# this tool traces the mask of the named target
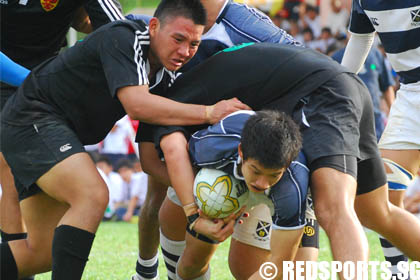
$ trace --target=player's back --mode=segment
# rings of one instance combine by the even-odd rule
[[[265,43],[254,44],[250,43],[227,49],[212,57],[179,77],[169,91],[167,96],[178,101],[192,103],[213,104],[218,100],[236,97],[256,110],[262,109],[276,101],[277,109],[291,112],[300,98],[309,94],[325,82],[339,73],[346,72],[344,68],[328,57],[310,49],[286,45]],[[283,97],[287,97],[288,103],[280,102]]]

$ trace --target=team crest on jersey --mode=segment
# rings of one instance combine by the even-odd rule
[[[259,238],[263,238],[268,236],[270,231],[271,225],[271,223],[266,222],[262,221],[258,221],[258,223],[256,229],[256,233]]]
[[[413,10],[410,12],[412,21],[412,25],[415,26],[420,26],[420,9],[416,9],[418,10]]]
[[[59,0],[40,0],[41,5],[43,9],[47,12],[49,12],[53,10],[58,4]]]

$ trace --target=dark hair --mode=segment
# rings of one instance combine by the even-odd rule
[[[165,24],[165,20],[169,17],[181,16],[192,20],[195,24],[202,25],[206,25],[207,19],[207,14],[205,9],[200,0],[162,0],[155,11],[154,16],[159,19],[162,24]]]
[[[118,172],[121,168],[127,168],[131,169],[135,168],[133,166],[133,162],[131,160],[123,158],[123,159],[118,160],[117,164],[116,162],[116,166],[115,170]]]
[[[97,157],[96,163],[103,162],[104,162],[109,165],[112,166],[112,164],[108,156],[101,154]]]
[[[251,158],[256,160],[266,168],[279,168],[288,167],[292,160],[296,158],[302,146],[302,140],[298,125],[288,116],[283,112],[263,110],[250,117],[243,128],[241,136],[241,144],[244,160]]]

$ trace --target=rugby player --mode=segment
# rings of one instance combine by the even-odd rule
[[[406,188],[413,180],[419,169],[420,163],[420,56],[420,0],[409,1],[381,2],[370,0],[353,0],[349,30],[351,36],[343,58],[342,64],[356,73],[360,70],[372,46],[375,33],[377,33],[393,68],[399,76],[400,88],[397,92],[395,101],[391,107],[387,124],[379,142],[379,146],[385,166],[389,189],[389,199],[395,205],[404,208],[403,201]],[[407,261],[407,258],[392,245],[396,245],[390,240],[380,237],[381,244],[384,252],[385,258],[393,264],[392,270],[394,275],[398,273],[397,265],[398,261]]]
[[[160,3],[148,27],[143,21],[117,21],[104,26],[56,57],[47,60],[32,71],[18,91],[10,97],[2,112],[1,123],[2,127],[1,140],[6,161],[10,165],[18,192],[23,216],[28,232],[27,239],[1,243],[0,278],[5,279],[16,279],[52,269],[52,279],[80,279],[92,245],[95,233],[108,202],[108,191],[93,162],[84,150],[83,145],[96,143],[103,139],[118,119],[127,114],[133,119],[162,124],[183,124],[214,123],[227,114],[239,109],[249,109],[236,99],[221,102],[213,106],[194,105],[178,103],[149,93],[149,89],[160,84],[161,80],[170,81],[174,76],[174,72],[189,60],[197,50],[206,20],[205,10],[198,0],[165,0]]]
[[[388,203],[386,176],[377,146],[374,126],[372,105],[368,91],[359,78],[329,58],[312,50],[290,46],[261,43],[262,44],[246,44],[224,51],[179,77],[167,94],[176,101],[210,104],[219,99],[235,96],[255,110],[266,108],[280,110],[292,115],[301,125],[303,140],[303,151],[306,157],[311,174],[311,186],[317,219],[326,232],[330,240],[334,259],[341,261],[366,261],[368,257],[368,244],[359,220],[367,227],[389,238],[413,259],[420,259],[420,249],[417,245],[420,241],[420,224],[412,215]],[[170,134],[171,128],[160,128],[154,136],[158,144],[163,133]],[[178,142],[179,147],[185,147],[186,139],[184,143]],[[344,238],[352,243],[342,242]],[[197,128],[189,128],[190,133]]]

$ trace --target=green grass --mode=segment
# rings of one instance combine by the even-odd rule
[[[128,280],[134,272],[137,255],[137,224],[118,222],[105,222],[100,225],[86,268],[84,272],[83,279],[90,280]],[[229,240],[220,245],[211,263],[212,271],[212,279],[223,280],[233,279],[229,271],[227,262],[229,245]],[[370,260],[383,261],[382,251],[376,233],[368,232],[367,234],[370,246]],[[320,241],[320,249],[319,260],[330,261],[332,260],[328,241],[324,232],[321,232]],[[162,258],[160,255],[160,262],[159,271],[162,279],[167,279],[166,274],[166,269]],[[49,272],[36,276],[36,280],[46,280],[52,278]],[[344,240],[342,242],[352,242]]]

